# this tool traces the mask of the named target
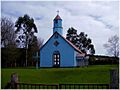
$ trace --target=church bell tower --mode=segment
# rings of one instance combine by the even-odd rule
[[[62,24],[62,20],[59,15],[59,11],[56,12],[58,12],[56,17],[54,18],[53,23],[54,21],[53,30],[53,34],[56,32],[58,32],[61,36],[63,31]]]

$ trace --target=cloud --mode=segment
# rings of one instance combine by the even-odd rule
[[[115,34],[118,34],[119,30],[118,20],[119,18],[119,6],[118,1],[60,1],[36,1],[11,1],[13,2],[5,1],[7,2],[2,2],[1,7],[1,12],[2,16],[5,16],[9,17],[15,22],[19,16],[24,16],[22,15],[27,14],[34,18],[36,24],[38,29],[38,34],[35,34],[39,37],[44,38],[45,41],[47,41],[49,37],[53,34],[53,20],[56,15],[56,11],[58,10],[60,11],[60,15],[63,20],[63,35],[65,36],[67,32],[68,28],[73,27],[78,30],[78,33],[83,32],[84,32],[91,38],[96,49],[96,54],[104,54],[106,53],[104,48],[103,45],[103,44],[107,42],[108,38]]]

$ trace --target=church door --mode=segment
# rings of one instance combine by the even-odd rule
[[[60,67],[60,55],[59,51],[55,51],[53,54],[53,67]]]

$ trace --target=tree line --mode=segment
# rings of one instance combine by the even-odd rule
[[[35,35],[34,33],[37,33],[37,28],[34,22],[34,19],[29,16],[30,15],[25,14],[23,17],[19,17],[14,24],[12,21],[12,20],[6,17],[2,17],[1,20],[1,59],[2,65],[0,66],[4,67],[11,66],[17,66],[15,65],[22,66],[20,65],[25,66],[26,66],[26,67],[30,65],[31,62],[32,63],[34,63],[33,58],[33,53],[38,52],[39,52],[40,48],[43,44],[43,39],[36,36]],[[29,65],[27,65],[28,63],[29,63]]]

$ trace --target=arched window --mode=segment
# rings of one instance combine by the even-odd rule
[[[53,56],[53,67],[60,67],[60,55],[59,51],[54,51]]]

